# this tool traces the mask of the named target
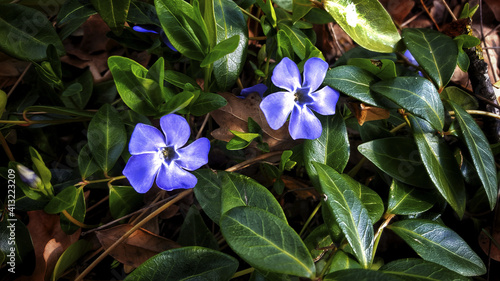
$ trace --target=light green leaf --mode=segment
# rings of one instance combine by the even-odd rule
[[[394,179],[390,187],[388,203],[387,209],[386,213],[401,215],[413,215],[417,214],[422,213],[428,210],[433,206],[435,201],[432,194],[423,190],[420,190],[416,188],[410,187]]]
[[[348,255],[343,251],[341,250],[337,250],[333,258],[327,273],[326,274],[346,269],[350,269],[361,268],[360,264],[355,260]]]
[[[313,278],[315,275],[315,268],[314,263],[307,249],[298,235],[284,220],[273,215],[259,208],[244,206],[240,206],[232,209],[221,216],[220,224],[222,233],[232,250],[253,267],[266,271],[294,275],[302,277]]]
[[[70,200],[75,203],[70,208],[66,209],[69,215],[78,221],[83,223],[85,217],[86,211],[86,207],[83,187],[76,189],[75,197]],[[65,233],[69,235],[77,231],[80,227],[74,224],[70,221],[61,213],[60,216],[60,222],[61,228]]]
[[[408,281],[469,281],[470,278],[461,275],[435,263],[426,261],[421,259],[411,258],[406,259],[396,260],[381,267],[380,271],[402,279]]]
[[[57,262],[51,276],[51,281],[57,281],[61,275],[68,269],[72,266],[82,257],[88,252],[92,250],[92,243],[83,239],[81,239],[70,245],[70,246],[62,253]]]
[[[387,59],[380,59],[380,60],[361,58],[352,58],[348,60],[348,65],[352,65],[357,66],[370,72],[374,75],[383,80],[397,77],[396,76],[396,67],[394,61]]]
[[[239,35],[236,35],[229,38],[219,42],[210,52],[203,60],[200,65],[200,67],[206,67],[218,60],[231,53],[235,51],[239,44],[240,40]]]
[[[123,32],[123,28],[127,17],[130,5],[131,0],[90,0],[90,1],[99,14],[106,23],[115,34],[119,35]]]
[[[309,40],[305,34],[299,29],[295,27],[288,25],[287,22],[279,22],[278,25],[279,29],[284,31],[287,36],[292,44],[291,44],[294,51],[301,60],[302,60],[306,59],[306,55],[308,50],[308,42]]]
[[[314,166],[318,174],[321,185],[321,191],[326,197],[326,202],[325,206],[327,210],[333,214],[337,222],[353,250],[358,262],[365,268],[369,268],[372,262],[373,242],[374,235],[372,223],[369,217],[368,212],[361,202],[358,198],[351,185],[337,172],[332,168],[323,164],[315,162]]]
[[[427,220],[413,219],[415,220],[407,220],[399,221],[387,227],[393,231],[412,247],[415,252],[425,260],[439,264],[464,276],[477,276],[486,273],[486,268],[480,257],[475,253],[459,235],[450,229],[435,222]]]
[[[292,14],[293,18],[293,22],[296,22],[305,16],[313,7],[312,3],[308,0],[293,0],[293,4],[292,9],[293,10]]]
[[[170,99],[164,104],[159,108],[160,114],[159,113],[160,116],[176,112],[187,107],[194,98],[195,97],[193,93],[188,91],[184,91],[182,92],[177,94]]]
[[[68,186],[51,199],[48,204],[44,207],[44,211],[49,214],[56,214],[62,212],[62,211],[70,208],[77,203],[76,200],[77,189],[73,186]]]
[[[394,52],[396,45],[401,38],[390,16],[382,5],[376,0],[325,0],[323,3],[327,12],[329,12],[335,20],[342,28],[356,43],[369,50],[386,53]]]

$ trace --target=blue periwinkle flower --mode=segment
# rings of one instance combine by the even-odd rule
[[[252,93],[255,92],[259,94],[262,99],[263,97],[263,95],[267,89],[267,86],[261,83],[250,87],[242,89],[240,93],[240,96],[237,97],[241,98],[245,98]]]
[[[127,163],[123,173],[137,192],[142,193],[149,191],[156,177],[156,184],[162,189],[169,191],[176,189],[184,189],[193,188],[197,182],[197,178],[189,172],[197,169],[204,165],[208,162],[208,155],[210,147],[210,141],[206,138],[202,138],[198,139],[187,146],[184,146],[187,142],[190,136],[190,128],[186,120],[181,116],[174,114],[169,114],[164,116],[160,120],[160,125],[163,133],[154,127],[141,123],[137,124],[132,134],[129,146],[129,151],[131,156]]]
[[[404,55],[412,65],[419,66],[419,63],[418,63],[410,52],[409,50],[406,50],[404,54]],[[418,71],[419,75],[423,77],[423,75],[421,71]],[[416,70],[412,67],[411,68],[412,70]]]
[[[322,126],[320,121],[311,110],[323,115],[331,115],[335,114],[335,109],[339,96],[339,92],[327,86],[317,90],[321,85],[328,69],[328,64],[320,58],[309,58],[304,65],[303,78],[303,83],[297,65],[291,60],[285,57],[275,68],[271,79],[274,85],[287,91],[277,92],[266,96],[261,103],[260,107],[264,114],[271,128],[276,130],[283,126],[290,114],[289,130],[290,134],[293,139],[315,139],[321,136],[322,130]]]
[[[177,50],[171,43],[165,34],[162,28],[160,27],[147,28],[140,26],[134,26],[132,29],[135,31],[143,33],[149,33],[160,34],[161,37],[166,46],[170,48],[172,51],[177,52]]]
[[[41,178],[33,171],[25,166],[21,164],[17,164],[17,166],[16,167],[19,173],[20,179],[26,184],[32,188],[37,188],[41,186],[42,182]]]

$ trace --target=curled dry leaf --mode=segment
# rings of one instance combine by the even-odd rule
[[[171,240],[157,235],[144,229],[140,228],[131,235],[123,242],[114,249],[110,254],[114,258],[125,265],[137,267],[153,256],[161,252],[171,249],[180,247],[180,245]],[[103,247],[107,249],[133,227],[132,225],[128,224],[118,225],[118,226],[96,232],[96,236]]]
[[[263,132],[262,136],[264,142],[268,143],[271,152],[272,151],[290,149],[298,143],[290,137],[288,130],[288,122],[285,123],[284,126],[277,130],[274,130],[270,128],[264,115],[259,107],[261,100],[260,96],[255,93],[250,94],[247,98],[241,99],[230,93],[218,93],[225,98],[228,102],[226,106],[212,112],[211,115],[220,127],[211,133],[214,138],[228,142],[235,136],[228,130],[232,130],[242,132],[248,132],[248,118],[251,117],[261,128]]]
[[[500,249],[496,247],[494,243],[490,243],[490,238],[483,232],[481,232],[478,239],[481,248],[485,254],[490,256],[493,260],[500,261]],[[486,230],[494,240],[500,243],[500,229],[498,228],[494,229],[493,233],[491,233],[490,228],[486,229]]]

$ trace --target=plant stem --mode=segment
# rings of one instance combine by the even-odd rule
[[[500,119],[500,115],[495,114],[490,112],[478,110],[466,110],[466,112],[472,115],[481,115],[490,117],[498,119]],[[452,111],[448,113],[451,115],[455,115],[456,114]]]
[[[273,156],[280,155],[284,152],[282,151],[273,151],[275,152],[271,152],[263,154],[251,159],[247,160],[244,161],[229,168],[224,171],[229,172],[233,172],[244,168],[253,164],[254,163],[264,159],[269,158]]]
[[[322,204],[322,201],[320,201],[311,214],[305,223],[299,234],[299,236],[303,236],[302,235],[306,229],[313,218],[319,210]]]
[[[248,274],[252,273],[255,269],[252,267],[250,268],[248,268],[235,273],[231,278],[231,279],[235,278]]]
[[[374,239],[374,245],[372,255],[372,261],[375,257],[375,254],[378,246],[381,235],[384,229],[395,216],[395,214],[388,214],[386,213],[384,222],[381,224],[376,233]]]
[[[4,150],[10,161],[16,162],[15,161],[15,159],[2,133],[0,131],[0,142]]]
[[[244,9],[240,7],[240,9],[243,13],[247,15],[251,18],[257,21],[258,22],[260,22],[260,19],[256,17],[252,14]]]
[[[99,226],[97,225],[88,225],[81,222],[77,220],[73,217],[65,210],[63,210],[62,213],[66,218],[74,224],[82,228],[93,228]]]

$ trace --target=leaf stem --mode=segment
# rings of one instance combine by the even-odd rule
[[[74,224],[82,228],[93,228],[99,226],[97,225],[88,225],[81,222],[77,220],[73,217],[65,210],[64,209],[61,213],[70,221]]]
[[[252,267],[250,268],[248,268],[235,273],[231,278],[231,279],[235,278],[248,274],[252,273],[255,269]]]
[[[500,115],[489,112],[478,110],[466,110],[466,112],[472,115],[481,115],[490,117],[498,119],[500,119]],[[452,111],[450,111],[449,113],[450,115],[454,115],[456,114]]]
[[[247,160],[246,160],[231,167],[225,170],[227,172],[233,172],[239,170],[240,170],[257,162],[261,160],[269,158],[273,156],[281,155],[284,152],[282,151],[273,151],[275,152],[271,152],[263,154],[251,159]]]
[[[386,213],[384,217],[385,217],[385,219],[384,221],[380,226],[377,231],[374,238],[374,245],[372,255],[372,261],[375,257],[375,254],[378,246],[381,235],[384,229],[395,216],[395,214],[388,214]]]
[[[258,22],[260,22],[260,19],[255,16],[249,12],[244,9],[240,7],[239,7],[242,12],[247,15],[251,18],[257,21]]]
[[[319,210],[322,204],[322,203],[321,199],[318,204],[313,211],[305,223],[301,230],[299,234],[299,236],[303,236],[302,235],[306,229],[313,218]]]

